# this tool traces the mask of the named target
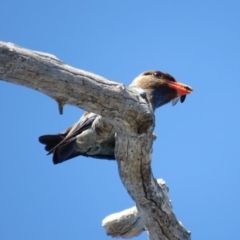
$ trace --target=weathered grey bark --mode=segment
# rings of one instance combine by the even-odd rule
[[[131,238],[135,237],[139,235],[144,231],[145,231],[144,223],[142,220],[141,216],[136,207],[131,207],[133,208],[127,209],[118,213],[112,214],[106,217],[102,222],[102,226],[105,227],[107,234],[113,237],[117,238],[121,237],[122,238]],[[159,185],[162,190],[163,197],[164,199],[168,199],[168,188],[166,184],[163,179],[158,179],[157,181]],[[171,209],[171,204],[169,201],[168,204],[167,208]]]
[[[119,169],[120,176],[123,183],[131,197],[135,200],[138,213],[142,222],[142,227],[146,229],[151,240],[160,240],[173,239],[183,240],[190,239],[190,234],[177,220],[171,208],[168,197],[164,192],[163,186],[158,185],[151,172],[151,158],[154,122],[154,115],[148,107],[147,103],[140,96],[128,89],[123,85],[108,80],[94,74],[73,68],[65,64],[52,55],[24,49],[9,43],[0,42],[0,78],[7,81],[34,89],[44,93],[58,101],[60,110],[64,104],[70,104],[101,115],[95,126],[96,128],[101,127],[102,131],[95,136],[97,140],[105,139],[113,130],[116,134],[116,148],[115,153]],[[114,232],[115,236],[123,236],[122,234]]]

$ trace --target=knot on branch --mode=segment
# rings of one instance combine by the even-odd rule
[[[149,129],[149,128],[153,129],[154,127],[155,120],[154,113],[153,115],[150,111],[150,113],[146,113],[142,115],[137,119],[138,123],[138,127],[137,132],[140,134],[146,133]]]
[[[65,103],[66,105],[67,100],[65,99],[56,98],[56,100],[58,104],[58,109],[60,114],[62,115],[63,114],[63,110]]]

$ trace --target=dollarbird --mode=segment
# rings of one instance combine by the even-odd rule
[[[101,143],[96,142],[93,136],[92,126],[98,115],[90,112],[85,112],[79,121],[62,133],[51,135],[44,135],[39,137],[39,142],[45,145],[45,149],[49,154],[53,154],[53,163],[57,164],[73,158],[80,155],[100,159],[115,160],[114,150],[115,146],[115,141],[114,134],[111,134],[107,140]],[[138,93],[147,101],[152,111],[172,101],[172,105],[175,105],[180,98],[180,102],[184,102],[186,95],[191,93],[193,89],[187,85],[177,82],[170,74],[155,70],[153,70],[144,72],[134,79],[129,88]]]

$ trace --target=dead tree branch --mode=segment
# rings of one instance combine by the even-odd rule
[[[140,230],[146,229],[151,240],[190,240],[190,233],[177,220],[172,210],[167,194],[165,194],[164,186],[158,185],[152,174],[151,167],[151,157],[153,137],[154,121],[154,116],[144,99],[121,84],[113,82],[91,73],[68,66],[54,56],[49,54],[28,50],[9,43],[0,42],[0,78],[6,81],[28,87],[44,93],[54,99],[58,102],[60,111],[62,110],[64,104],[70,104],[100,115],[98,123],[104,131],[99,133],[96,137],[98,139],[104,138],[113,131],[116,133],[116,143],[115,154],[117,161],[121,179],[128,192],[136,203],[137,213],[135,208],[135,219],[140,225],[136,231],[128,236],[116,231],[113,234],[107,230],[108,233],[116,237],[131,237],[141,233]],[[121,229],[128,229],[128,224],[126,226]]]

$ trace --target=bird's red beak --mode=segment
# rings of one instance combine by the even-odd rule
[[[177,92],[179,97],[183,95],[185,95],[189,94],[193,92],[193,89],[191,87],[181,83],[177,82],[175,82],[169,81],[168,83],[170,87],[175,89]]]

